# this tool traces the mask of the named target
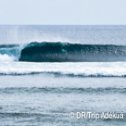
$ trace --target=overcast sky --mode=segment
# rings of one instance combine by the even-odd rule
[[[81,24],[85,25],[90,24],[126,24],[126,0],[0,0],[0,24],[53,24],[77,24]]]

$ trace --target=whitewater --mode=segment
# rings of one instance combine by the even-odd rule
[[[47,75],[51,74],[57,76],[63,76],[87,77],[125,77],[126,75],[126,63],[122,62],[111,63],[105,62],[106,63],[102,62],[100,63],[96,62],[90,63],[92,62],[81,63],[83,62],[74,63],[68,62],[70,63],[32,63],[22,62],[18,62],[8,61],[10,62],[5,62],[1,63],[0,68],[0,75],[18,75],[43,74],[47,74]]]

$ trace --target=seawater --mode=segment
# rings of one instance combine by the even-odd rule
[[[110,45],[125,46],[126,34],[126,26],[38,26],[17,26],[1,25],[0,28],[0,126],[29,126],[27,125],[36,126],[75,126],[120,126],[125,125],[126,121],[126,105],[125,101],[126,89],[126,63],[124,58],[124,61],[108,62],[98,62],[96,59],[96,62],[27,62],[20,62],[19,59],[21,52],[29,43],[34,42],[49,42],[74,43],[94,45]],[[110,113],[123,114],[124,118],[122,119],[90,119],[71,117],[71,113],[76,113],[78,112],[90,112],[99,114],[103,112]],[[125,53],[125,49],[120,51],[119,53],[121,57]],[[112,54],[115,55],[116,51]]]
[[[125,85],[126,81],[125,78],[93,78],[63,77],[40,75],[10,76],[1,76],[0,83],[0,123],[2,125],[23,125],[21,126],[33,125],[37,126],[42,125],[47,126],[56,125],[60,126],[61,125],[65,126],[67,125],[88,126],[92,125],[95,126],[99,125],[102,126],[106,126],[110,125],[114,126],[116,125],[120,126],[125,125],[126,119],[125,110],[126,112],[126,105],[125,100],[126,90]],[[105,112],[112,113],[123,114],[124,118],[116,119],[115,118],[111,119],[96,119],[92,118],[87,119],[83,118],[78,118],[78,116],[71,117],[71,112],[77,113],[78,112],[86,112],[99,113]]]

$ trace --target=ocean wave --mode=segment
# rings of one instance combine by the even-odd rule
[[[20,55],[21,49],[19,45],[0,45],[0,60],[1,62],[6,61],[10,62],[11,61],[18,61]]]
[[[126,94],[126,88],[116,88],[112,87],[100,88],[74,88],[76,87],[72,88],[64,88],[60,87],[56,88],[56,87],[54,88],[50,87],[46,87],[40,88],[34,87],[28,88],[24,87],[22,88],[0,88],[0,94],[4,94],[2,93],[7,94],[22,93],[57,93],[59,94],[66,93],[64,94],[69,93],[67,94],[71,93],[75,93],[73,94],[77,93],[75,94],[82,93],[86,93],[90,94],[89,93],[93,94],[94,92],[94,94],[97,93],[105,94],[106,93],[117,93]]]
[[[14,72],[10,73],[12,72],[8,73],[0,73],[0,76],[9,76],[7,75],[15,76],[19,76],[34,75],[39,75],[37,74],[42,75],[48,76],[51,75],[55,77],[75,77],[79,78],[94,77],[98,77],[96,78],[104,77],[108,77],[106,78],[111,77],[115,78],[113,77],[119,77],[126,78],[126,74],[124,75],[111,75],[107,74],[109,75],[99,74],[88,74],[90,75],[82,74],[72,74],[74,73],[66,74],[58,72],[32,72],[26,73],[28,72],[24,73],[26,72],[22,73]]]
[[[23,49],[22,48],[21,54],[19,60],[22,61],[42,62],[99,62],[122,61],[126,61],[126,46],[112,45],[94,45],[76,44],[60,42],[52,42],[54,43],[46,42],[39,43],[37,42],[33,42],[29,44]]]
[[[31,42],[31,43],[23,45],[0,45],[0,61],[4,61],[4,57],[6,61],[12,59],[12,61],[17,61],[36,62],[109,62],[122,61],[126,61],[126,46],[116,45],[95,45],[79,44],[75,43],[57,42]],[[9,58],[7,60],[7,55]]]
[[[59,115],[58,116],[62,115],[61,116],[65,115],[64,116],[68,113],[40,113],[26,112],[2,112],[4,113],[0,112],[0,117],[4,117],[4,118],[8,117],[12,118],[13,117],[17,117],[15,118],[20,117],[26,118],[29,117],[38,117],[36,116],[40,117],[44,117],[42,118],[47,117],[49,117],[47,118],[52,117]]]

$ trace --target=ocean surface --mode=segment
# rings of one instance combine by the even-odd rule
[[[126,122],[126,99],[125,101],[126,93],[126,26],[54,26],[48,25],[43,26],[39,25],[19,25],[1,25],[0,28],[0,126],[125,126]],[[94,114],[91,118],[87,118],[81,113],[88,113],[90,112]],[[104,116],[104,118],[100,118],[101,113],[108,113],[112,116]]]

